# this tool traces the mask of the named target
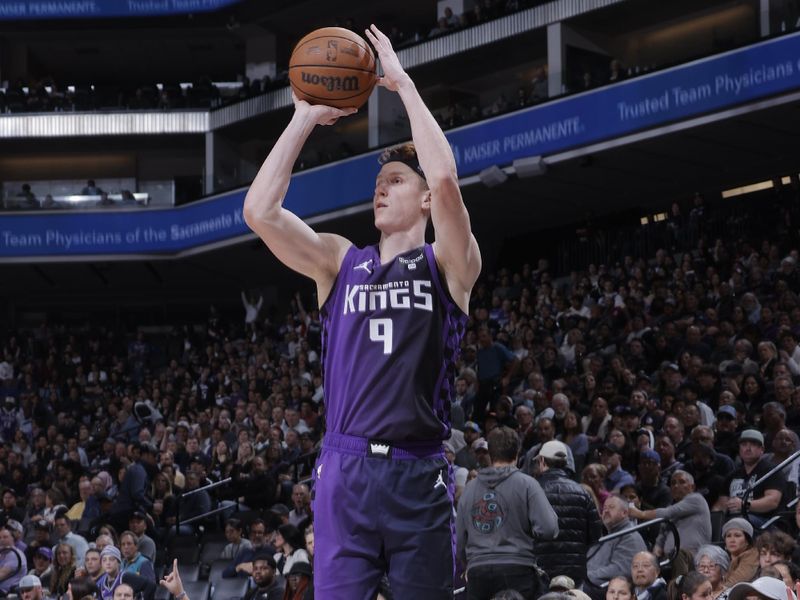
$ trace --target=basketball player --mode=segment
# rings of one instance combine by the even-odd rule
[[[315,125],[327,125],[355,112],[295,101],[295,114],[264,163],[245,198],[244,219],[284,264],[316,281],[323,322],[323,357],[327,432],[315,469],[315,593],[326,600],[374,600],[382,573],[387,572],[396,598],[445,599],[453,595],[452,477],[441,443],[449,434],[449,402],[459,345],[466,323],[470,293],[481,269],[481,258],[460,193],[454,158],[447,140],[394,53],[388,38],[373,25],[366,33],[377,51],[384,74],[377,84],[398,93],[409,115],[414,143],[384,151],[373,197],[374,221],[380,235],[379,244],[359,249],[341,236],[316,232],[282,206],[294,162]],[[425,244],[424,233],[430,216],[437,238],[432,245]]]

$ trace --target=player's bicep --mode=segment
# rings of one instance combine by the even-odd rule
[[[448,275],[448,279],[457,281],[464,290],[469,293],[481,270],[481,258],[477,242],[472,234],[470,218],[462,199],[457,180],[448,180],[432,188],[431,209],[431,217],[436,237],[436,253],[437,259],[445,269]]]
[[[275,256],[287,267],[318,282],[335,276],[343,255],[350,243],[344,238],[338,235],[317,233],[300,218],[288,210],[282,209],[272,218],[255,221],[251,226]]]

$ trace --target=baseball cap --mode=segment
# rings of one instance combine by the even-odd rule
[[[443,443],[443,447],[446,452],[454,453],[455,455],[455,450],[452,443],[450,441],[446,441]]]
[[[48,560],[52,560],[52,550],[47,547],[40,547],[35,550],[34,556],[40,555]]]
[[[477,452],[479,450],[483,450],[488,451],[488,445],[487,441],[483,438],[479,438],[472,443],[472,449]]]
[[[8,528],[18,532],[19,533],[24,533],[24,529],[22,524],[18,521],[14,519],[7,519],[6,525]]]
[[[42,587],[41,581],[38,576],[34,575],[26,575],[20,580],[19,585],[19,589]]]
[[[562,575],[551,578],[549,585],[549,589],[555,591],[565,591],[570,590],[575,588],[575,584],[573,579],[567,576]]]
[[[716,412],[717,417],[723,417],[733,419],[737,419],[737,414],[736,410],[733,406],[729,405],[723,405],[718,409],[717,414]]]
[[[640,453],[640,460],[650,460],[655,462],[660,465],[661,459],[659,454],[654,450],[650,449],[646,449]]]
[[[146,520],[146,518],[145,514],[140,511],[135,511],[130,515],[129,520]]]
[[[46,531],[50,531],[50,525],[47,520],[41,519],[35,523],[35,529],[43,530]]]
[[[464,423],[463,429],[466,430],[468,429],[480,434],[482,431],[479,425],[473,421],[468,421]]]
[[[566,459],[568,456],[568,450],[565,444],[559,441],[551,440],[543,444],[539,452],[539,456],[552,459]]]
[[[763,435],[760,431],[753,429],[749,429],[742,431],[739,437],[739,443],[746,441],[752,441],[764,446],[764,439]]]
[[[741,582],[734,585],[730,590],[728,596],[728,600],[744,600],[749,596],[754,595],[772,600],[794,600],[788,596],[786,584],[782,580],[768,576],[755,579],[752,583],[746,582]]]
[[[661,364],[661,369],[664,370],[672,370],[678,372],[680,370],[677,364],[672,362],[671,362],[666,361]]]

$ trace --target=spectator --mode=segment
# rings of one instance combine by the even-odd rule
[[[44,600],[41,580],[35,575],[30,574],[23,577],[20,581],[19,587],[20,597],[23,600]]]
[[[737,584],[729,591],[728,600],[743,600],[754,597],[772,600],[793,600],[792,590],[787,588],[785,583],[779,579],[772,577],[761,577],[751,582],[741,582]]]
[[[762,433],[754,429],[749,429],[742,432],[739,437],[739,455],[741,463],[728,478],[728,493],[724,501],[730,514],[740,514],[742,509],[743,496],[751,482],[761,478],[771,469],[770,465],[766,460],[762,460],[764,452],[764,438]],[[764,484],[754,490],[750,497],[748,512],[748,520],[758,526],[762,525],[777,511],[781,504],[786,484],[783,474],[779,472],[774,475]]]
[[[88,180],[86,185],[81,191],[81,195],[97,196],[102,194],[103,190],[97,186],[93,179]]]
[[[605,596],[605,600],[632,600],[636,597],[633,582],[625,575],[620,575],[612,578],[609,582]]]
[[[113,505],[111,518],[113,523],[119,524],[120,528],[126,526],[131,514],[136,511],[150,512],[153,504],[147,494],[149,487],[149,478],[146,470],[155,466],[157,450],[149,443],[141,444],[139,459],[127,468],[118,493]]]
[[[125,531],[120,536],[120,552],[123,558],[121,568],[122,572],[127,573],[132,573],[153,581],[156,579],[153,563],[138,550],[139,539],[132,531]]]
[[[59,597],[66,593],[68,588],[69,582],[75,577],[77,566],[77,558],[75,548],[68,543],[63,542],[56,545],[54,552],[55,558],[53,571],[50,580],[50,585],[49,590],[52,596]]]
[[[284,600],[313,600],[313,573],[310,563],[303,561],[297,561],[292,566],[288,574],[286,588],[284,594]]]
[[[726,589],[723,581],[730,567],[730,558],[726,552],[718,546],[712,545],[707,545],[699,548],[695,555],[694,561],[696,570],[707,577],[712,585],[712,600],[718,598]]]
[[[672,499],[672,504],[668,507],[642,511],[634,507],[629,508],[631,516],[640,520],[650,520],[656,518],[666,518],[676,527],[680,541],[680,551],[690,553],[689,557],[684,556],[682,565],[684,573],[692,568],[688,562],[698,548],[711,542],[711,524],[709,507],[704,497],[696,492],[694,478],[686,471],[678,470],[673,473],[670,483]],[[659,557],[671,555],[675,546],[672,531],[668,528],[662,528],[654,548],[654,554]],[[672,567],[677,570],[676,564]]]
[[[44,587],[49,588],[52,570],[52,550],[48,547],[37,547],[33,549],[31,561],[35,567],[28,571],[28,574],[37,576]]]
[[[480,470],[477,478],[468,483],[458,505],[456,526],[457,532],[457,554],[466,566],[468,576],[467,591],[469,598],[484,598],[509,587],[516,590],[526,598],[533,599],[543,591],[535,589],[535,558],[531,539],[553,540],[558,534],[558,520],[540,485],[520,472],[516,466],[519,450],[519,440],[515,430],[500,426],[489,433],[489,452],[492,466]],[[498,520],[496,516],[502,513],[505,518]]]
[[[305,540],[303,534],[294,526],[288,523],[279,526],[275,539],[275,546],[278,550],[274,558],[279,572],[287,577],[293,565],[298,562],[309,562],[308,558],[308,554],[305,548]]]
[[[693,571],[686,575],[678,576],[671,581],[668,590],[668,600],[711,600],[711,593],[712,587],[710,581],[704,575]]]
[[[141,594],[144,600],[153,600],[155,592],[155,582],[129,572],[123,572],[121,568],[122,558],[119,550],[114,546],[106,546],[101,553],[101,560],[104,573],[98,579],[96,583],[99,594],[102,600],[113,600],[115,589],[121,584],[129,585],[136,595]]]
[[[791,561],[796,547],[795,541],[787,534],[779,530],[762,532],[755,540],[755,548],[758,552],[759,558],[759,568],[762,570],[769,566],[781,561]]]
[[[583,589],[596,591],[603,583],[610,582],[614,577],[629,574],[633,557],[636,553],[647,550],[645,544],[638,531],[607,542],[593,545],[587,554],[587,581]],[[618,532],[633,527],[629,517],[629,508],[627,502],[618,496],[612,495],[605,502],[602,514],[602,521],[609,534]]]
[[[15,547],[13,535],[6,525],[0,528],[0,548],[10,548],[11,550],[0,555],[0,590],[6,594],[14,587],[18,585],[23,576],[27,573],[27,563],[25,555]]]
[[[658,559],[654,554],[644,551],[634,555],[631,566],[631,577],[635,587],[635,592],[638,600],[667,600],[667,584],[665,580],[660,577],[660,565]]]
[[[87,500],[90,498],[94,491],[91,481],[87,479],[82,479],[79,483],[78,489],[79,491],[80,501],[72,505],[72,506],[66,514],[66,516],[69,520],[78,521],[82,518],[85,510]]]
[[[155,542],[151,537],[147,535],[147,516],[140,511],[136,511],[131,514],[129,521],[129,530],[136,535],[138,539],[137,548],[140,553],[151,562],[155,562],[156,550]]]
[[[55,517],[54,527],[58,537],[56,541],[57,544],[67,544],[72,548],[75,560],[75,565],[79,567],[83,566],[83,557],[88,547],[88,543],[84,537],[71,531],[71,523],[64,512]],[[54,547],[54,551],[58,563],[58,553]]]
[[[603,465],[606,469],[606,474],[604,484],[606,489],[612,492],[618,491],[622,486],[626,485],[633,484],[634,480],[630,473],[624,470],[621,465],[622,455],[622,449],[618,446],[612,443],[608,443],[600,448],[600,458]]]
[[[722,534],[725,544],[725,548],[731,557],[730,567],[723,581],[724,587],[728,588],[739,582],[751,580],[756,573],[759,565],[759,558],[758,551],[752,546],[753,540],[753,526],[745,519],[739,517],[728,520],[722,527]]]
[[[37,209],[41,207],[35,195],[31,190],[31,186],[26,183],[22,185],[21,192],[16,196],[20,199],[19,204],[20,208],[27,210]]]
[[[101,557],[101,551],[96,548],[91,548],[85,552],[84,561],[83,575],[92,579],[92,581],[96,583],[99,578],[103,573]]]
[[[310,492],[307,485],[303,484],[297,484],[293,486],[292,495],[292,499],[293,507],[289,514],[289,523],[297,527],[302,530],[312,519]]]
[[[558,518],[558,535],[553,541],[539,540],[534,547],[537,564],[550,576],[565,575],[571,578],[576,586],[581,586],[586,576],[586,554],[589,547],[596,543],[602,533],[602,523],[592,498],[581,486],[570,479],[565,471],[568,451],[564,444],[558,441],[551,441],[544,444],[539,452],[535,467],[536,477]]]
[[[237,555],[243,550],[252,550],[252,544],[248,538],[242,536],[244,527],[241,521],[235,518],[231,518],[226,521],[225,528],[225,536],[228,543],[224,548],[220,556],[221,559],[230,560],[234,560]]]
[[[284,594],[285,586],[276,575],[276,565],[275,561],[271,555],[264,553],[256,554],[253,560],[253,569],[252,576],[255,587],[251,588],[245,596],[244,600],[283,600]]]

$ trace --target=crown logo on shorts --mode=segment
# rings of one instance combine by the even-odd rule
[[[386,456],[389,454],[390,447],[388,444],[374,443],[370,443],[370,452],[373,454],[378,454]]]

